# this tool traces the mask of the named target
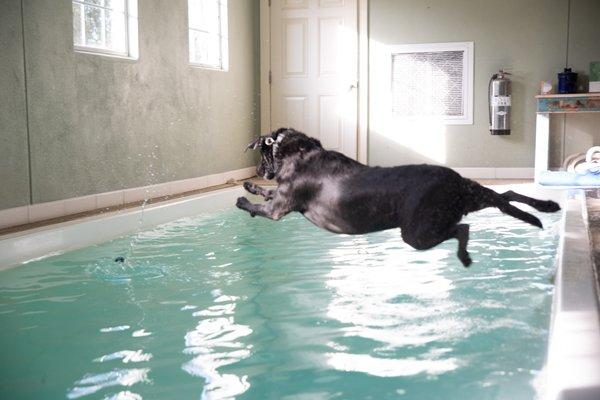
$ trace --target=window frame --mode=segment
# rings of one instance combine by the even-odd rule
[[[188,11],[187,15],[188,19],[187,23],[188,27],[188,64],[192,67],[207,69],[218,71],[229,71],[229,22],[228,24],[229,7],[228,0],[211,0],[217,2],[218,16],[218,33],[217,33],[219,44],[219,65],[192,61],[191,43],[190,41],[191,31],[197,32],[210,35],[215,35],[215,33],[192,27],[190,23],[190,2],[196,0],[187,0]],[[227,24],[224,25],[223,18],[227,18]],[[223,32],[225,25],[227,29],[227,32]],[[225,11],[225,15],[223,17],[223,10]]]
[[[124,0],[124,16],[125,48],[124,52],[117,51],[98,46],[80,45],[75,44],[75,38],[73,35],[73,47],[74,51],[81,53],[102,55],[136,60],[139,58],[138,41],[138,5],[137,0]],[[91,3],[87,0],[71,0],[71,10],[75,4],[81,5],[83,11],[85,6],[97,8],[106,11],[115,11],[111,8]],[[85,43],[85,20],[81,20],[82,33],[84,38],[83,42]],[[103,28],[102,35],[106,36],[106,28]],[[85,18],[85,13],[82,12],[82,18]],[[74,25],[74,15],[72,15],[72,20]]]
[[[474,42],[447,42],[445,43],[428,43],[412,44],[390,45],[387,49],[387,56],[389,72],[387,76],[389,77],[389,99],[388,103],[389,109],[389,113],[393,119],[409,119],[438,118],[446,125],[473,125],[473,118],[474,54]],[[463,63],[462,85],[463,105],[463,115],[459,116],[450,116],[446,115],[430,117],[431,116],[423,116],[405,117],[393,116],[392,107],[393,91],[393,56],[398,54],[419,53],[443,52],[446,51],[459,51],[464,52]]]

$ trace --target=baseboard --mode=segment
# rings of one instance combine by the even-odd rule
[[[470,167],[466,168],[452,168],[466,178],[477,179],[534,179],[534,168],[508,167],[503,168],[489,167]]]
[[[146,186],[101,193],[79,197],[0,210],[0,228],[6,228],[89,211],[111,207],[158,197],[173,195],[223,184],[232,179],[237,180],[244,179],[254,176],[256,171],[254,166],[216,174]]]

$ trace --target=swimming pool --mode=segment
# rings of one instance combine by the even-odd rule
[[[299,215],[290,215],[278,222],[254,218],[232,207],[177,220],[93,246],[38,260],[0,273],[0,398],[165,399],[169,398],[244,399],[388,399],[530,399],[536,395],[532,383],[544,363],[552,293],[551,277],[558,242],[551,227],[561,216],[536,213],[547,228],[541,231],[489,209],[468,217],[471,227],[470,251],[475,263],[466,270],[455,257],[456,241],[450,241],[430,251],[416,252],[402,242],[398,229],[361,236],[334,235],[317,229]],[[124,256],[124,264],[113,261]]]

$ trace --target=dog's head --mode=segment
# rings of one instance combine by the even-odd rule
[[[307,153],[313,150],[322,148],[321,143],[316,139],[310,137],[292,128],[280,128],[271,133],[257,138],[248,144],[247,149],[255,150],[260,148],[261,154],[261,161],[257,169],[257,174],[262,177],[269,180],[274,179],[280,170],[284,160],[290,157],[298,157],[302,158]]]

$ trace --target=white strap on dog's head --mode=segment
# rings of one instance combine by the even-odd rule
[[[267,137],[264,142],[267,146],[272,146],[273,148],[273,155],[276,155],[279,146],[285,136],[284,134],[279,134],[275,140],[271,137]]]

